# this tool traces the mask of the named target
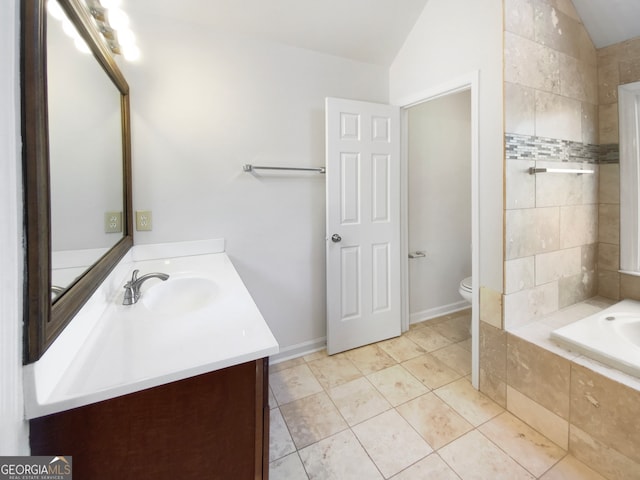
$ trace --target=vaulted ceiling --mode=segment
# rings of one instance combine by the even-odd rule
[[[360,61],[384,65],[390,65],[429,0],[181,0],[131,0],[124,6],[135,20],[135,16],[149,13],[184,21],[213,26],[217,28],[277,41],[287,44]],[[640,36],[640,0],[572,0],[597,48]]]

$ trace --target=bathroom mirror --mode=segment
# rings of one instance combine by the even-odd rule
[[[640,276],[640,116],[640,82],[636,82],[618,86],[620,159],[620,268],[622,272]]]
[[[57,0],[70,28],[75,28],[88,48],[88,54],[79,54],[72,38],[60,34],[60,25],[47,16],[46,0],[21,2],[22,35],[21,45],[23,153],[26,246],[25,285],[25,338],[24,363],[36,362],[133,244],[129,112],[129,87],[107,47],[102,41],[85,5],[79,0]],[[65,267],[66,275],[54,277],[53,267]],[[113,225],[114,233],[105,233],[110,219],[112,215]]]

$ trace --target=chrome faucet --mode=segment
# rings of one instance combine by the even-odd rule
[[[124,286],[125,291],[123,301],[123,305],[131,305],[137,303],[141,295],[140,289],[142,284],[147,280],[151,278],[158,278],[165,281],[169,278],[169,275],[164,273],[152,273],[146,274],[138,278],[138,269],[133,271],[131,280],[127,282]]]

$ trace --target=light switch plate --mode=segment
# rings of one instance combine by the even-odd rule
[[[136,211],[136,231],[152,231],[152,211]]]
[[[104,219],[105,224],[104,225],[104,229],[105,233],[122,233],[122,212],[106,212]]]

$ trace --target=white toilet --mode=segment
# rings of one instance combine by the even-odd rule
[[[472,303],[472,277],[470,276],[465,278],[460,282],[459,291],[460,295],[466,300],[470,303]]]

